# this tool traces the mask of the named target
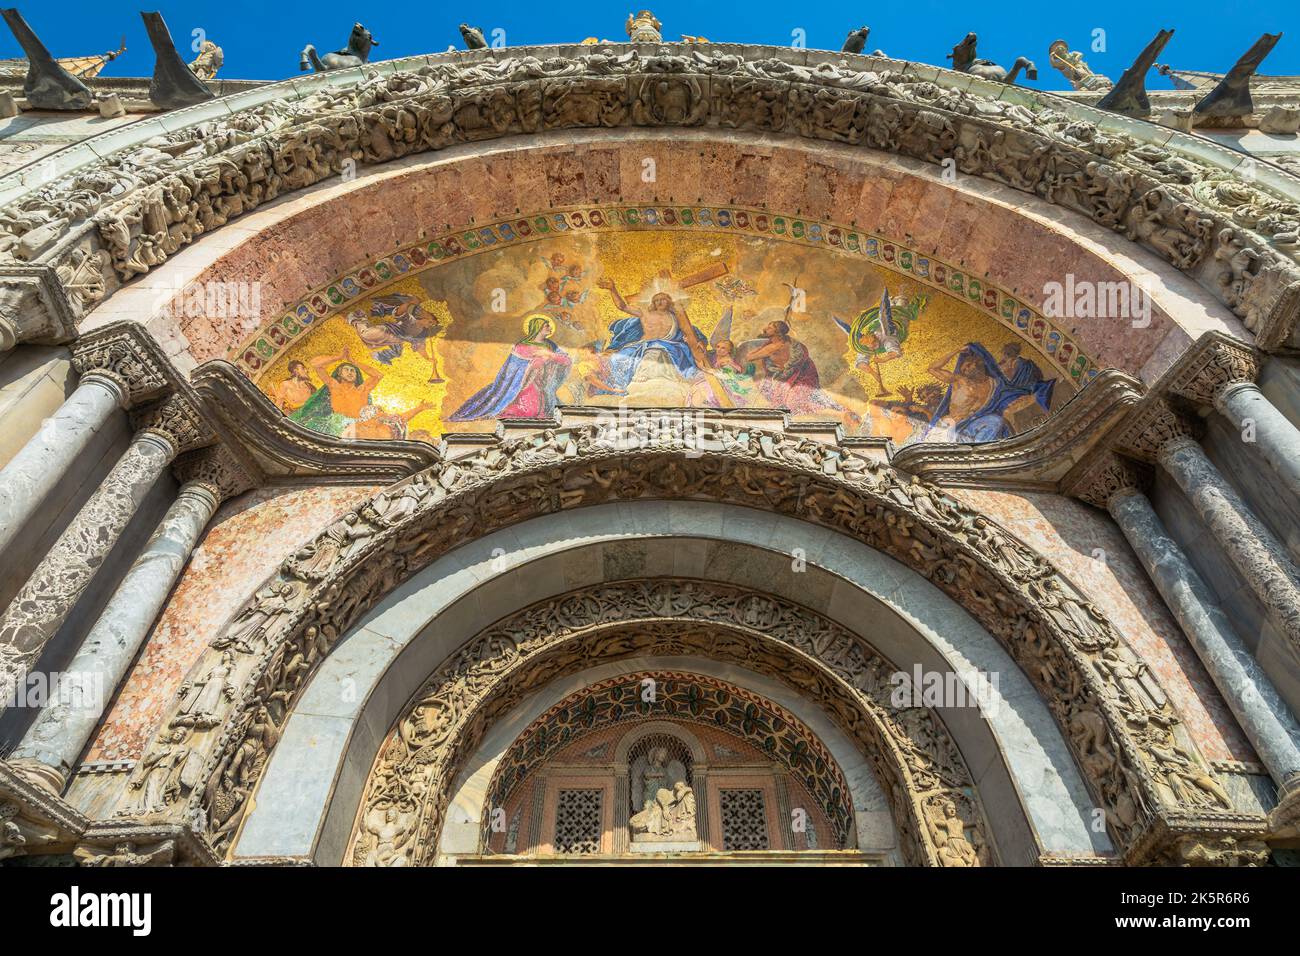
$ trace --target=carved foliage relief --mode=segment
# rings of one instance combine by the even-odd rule
[[[218,849],[226,847],[299,689],[318,663],[359,615],[416,570],[465,541],[527,518],[588,504],[643,498],[698,499],[732,503],[793,516],[839,531],[898,559],[950,595],[1005,645],[1045,699],[1070,743],[1118,845],[1127,845],[1167,806],[1192,813],[1228,811],[1216,794],[1193,781],[1207,777],[1203,762],[1180,729],[1172,704],[1155,690],[1105,617],[1046,561],[1004,530],[925,482],[905,478],[887,467],[815,442],[734,426],[696,426],[693,419],[664,413],[516,439],[464,458],[443,462],[384,492],[342,518],[288,559],[206,652],[191,674],[202,677],[232,658],[226,680],[237,690],[216,703],[209,728],[172,722],[152,749],[186,749],[203,755],[202,771],[164,786],[169,814],[184,805]]]
[[[971,776],[942,723],[925,707],[899,708],[890,703],[892,667],[858,639],[831,622],[791,602],[742,589],[694,581],[655,579],[600,586],[543,602],[497,623],[448,659],[428,681],[383,747],[361,808],[354,861],[367,862],[366,823],[395,809],[418,835],[410,852],[412,863],[432,861],[452,780],[492,720],[548,680],[610,658],[651,655],[695,655],[742,665],[789,684],[829,714],[871,761],[891,804],[907,855],[915,864],[934,863],[942,858],[927,821],[944,817],[950,806],[971,832],[971,846],[986,847]],[[822,806],[842,847],[848,839],[851,808],[845,803],[847,788],[824,746],[783,718],[764,718],[732,694],[719,697],[665,686],[662,698],[642,712],[623,695],[610,698],[603,709],[570,714],[579,723],[657,716],[707,720],[731,729],[788,765]],[[510,788],[547,754],[531,750],[511,774],[495,778],[489,802],[502,807]]]
[[[955,161],[960,171],[1007,184],[1083,214],[1141,243],[1198,280],[1274,347],[1287,336],[1285,310],[1300,293],[1300,274],[1290,240],[1300,223],[1300,205],[1257,183],[1243,181],[1220,165],[1097,126],[1086,116],[1033,99],[1024,105],[938,84],[906,72],[858,70],[826,62],[815,66],[697,49],[643,56],[634,51],[539,58],[530,54],[424,65],[408,72],[367,72],[352,85],[323,88],[298,99],[287,96],[165,134],[77,170],[7,205],[0,216],[0,257],[21,263],[53,259],[83,308],[105,293],[105,282],[84,278],[86,250],[62,240],[90,225],[119,282],[147,272],[199,237],[265,202],[353,168],[454,144],[554,129],[621,126],[702,126],[773,131],[893,152],[931,163]]]

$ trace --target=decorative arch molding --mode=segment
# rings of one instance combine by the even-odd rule
[[[871,58],[723,45],[700,49],[669,44],[645,50],[558,48],[412,58],[306,80],[286,81],[144,122],[126,134],[107,134],[0,180],[5,225],[0,233],[6,295],[21,318],[16,338],[34,341],[72,338],[76,321],[120,284],[147,273],[202,235],[267,202],[338,174],[358,161],[374,165],[429,150],[549,130],[640,127],[744,129],[863,146],[936,164],[952,160],[964,175],[983,177],[1074,210],[1148,248],[1193,278],[1246,322],[1263,348],[1278,348],[1292,336],[1300,294],[1300,267],[1274,240],[1300,199],[1300,181],[1265,162],[1253,183],[1233,175],[1243,156],[1186,135],[1118,118],[1084,106],[938,69]]]
[[[562,702],[597,684],[657,672],[684,673],[720,682],[776,704],[800,720],[825,747],[845,776],[854,813],[853,853],[870,855],[877,862],[897,865],[903,862],[893,815],[873,767],[816,702],[807,700],[786,683],[759,674],[748,667],[693,656],[636,658],[599,663],[548,685],[498,720],[484,736],[477,750],[466,758],[465,768],[455,781],[439,848],[439,863],[469,854],[478,855],[493,806],[488,799],[490,785],[511,748],[533,724]],[[630,772],[631,764],[626,753],[629,744],[664,727],[689,742],[697,739],[690,726],[653,719],[633,724],[636,729],[623,736],[611,757],[614,773]],[[1003,853],[998,819],[990,814],[986,821],[999,850],[999,864],[1016,862],[1016,852]],[[982,803],[996,804],[999,798],[978,784]],[[705,746],[691,747],[694,761]],[[715,769],[711,758],[707,772],[712,775]]]
[[[707,773],[711,760],[691,725],[718,729],[750,744],[787,770],[831,822],[840,850],[855,846],[852,794],[846,776],[828,749],[798,717],[762,695],[729,681],[698,672],[694,668],[666,670],[653,667],[587,684],[548,710],[523,731],[501,759],[489,787],[487,807],[501,807],[551,756],[605,727],[631,725],[617,741],[612,760],[614,775],[628,777],[638,751],[642,754],[657,743],[669,741],[682,756],[689,756],[688,781],[698,796],[701,769]],[[491,813],[484,814],[479,846],[487,850],[491,836]],[[646,681],[653,681],[655,700],[644,700]]]
[[[440,464],[393,487],[335,523],[283,565],[200,658],[193,672],[200,677],[229,654],[235,699],[204,719],[212,728],[177,741],[168,720],[142,762],[183,749],[188,769],[162,816],[174,819],[176,802],[218,852],[224,855],[287,714],[309,675],[360,614],[421,567],[465,541],[531,517],[603,502],[652,498],[712,500],[788,515],[839,531],[899,560],[951,596],[1005,646],[1052,710],[1106,818],[1111,835],[1132,862],[1176,852],[1176,843],[1200,839],[1254,839],[1262,824],[1254,815],[1234,812],[1193,781],[1214,779],[1165,696],[1142,700],[1124,679],[1138,663],[1105,617],[1044,559],[996,524],[919,479],[906,479],[888,467],[816,442],[735,426],[707,425],[667,412],[580,428],[551,430]]]
[[[465,644],[430,677],[391,732],[375,764],[354,828],[352,860],[369,853],[364,823],[397,807],[415,834],[405,846],[413,864],[426,864],[435,857],[448,800],[463,760],[474,751],[494,720],[551,680],[606,659],[649,656],[693,656],[739,664],[790,685],[817,703],[869,760],[890,803],[907,861],[920,865],[962,865],[969,855],[944,849],[938,824],[950,805],[972,834],[971,846],[988,847],[987,829],[969,770],[939,717],[925,707],[900,708],[891,703],[893,667],[854,635],[796,603],[745,589],[678,579],[650,579],[584,589],[536,604],[500,621]],[[796,762],[789,769],[804,777],[810,793],[834,805],[847,793],[847,784],[805,774]],[[851,818],[845,816],[836,835],[843,845],[851,831]],[[499,806],[505,794],[491,794]]]

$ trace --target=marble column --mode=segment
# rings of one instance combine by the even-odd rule
[[[11,697],[9,692],[36,661],[98,571],[152,486],[177,453],[176,443],[163,432],[147,428],[136,435],[121,458],[46,555],[0,619],[0,707]]]
[[[1210,590],[1163,525],[1145,494],[1130,486],[1110,495],[1106,505],[1224,698],[1263,763],[1284,794],[1300,786],[1300,725],[1266,674],[1233,629],[1225,612],[1216,605]]]
[[[1240,431],[1244,432],[1248,423],[1253,426],[1253,441],[1247,445],[1256,450],[1292,494],[1300,499],[1300,430],[1274,406],[1252,381],[1230,382],[1214,395],[1214,407]]]
[[[79,687],[99,692],[87,700],[55,699],[44,708],[11,756],[11,762],[60,793],[97,723],[105,706],[147,637],[171,590],[219,503],[219,495],[206,482],[190,481],[183,486],[154,533],[104,609],[66,670]]]
[[[4,317],[0,316],[0,353],[9,351],[16,347],[19,335],[19,331],[16,325],[12,322]]]
[[[1161,443],[1156,460],[1175,480],[1211,532],[1215,540],[1262,603],[1271,621],[1285,634],[1294,647],[1300,650],[1300,590],[1294,566],[1272,534],[1253,513],[1205,454],[1198,442],[1188,436],[1178,436]]]
[[[80,384],[54,414],[43,422],[39,430],[0,471],[0,555],[4,554],[14,539],[53,489],[83,452],[114,411],[125,404],[125,391],[117,379],[109,375],[93,372],[81,377]]]

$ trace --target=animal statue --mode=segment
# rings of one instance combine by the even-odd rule
[[[459,30],[465,43],[467,49],[483,49],[488,47],[488,43],[481,29],[463,23],[459,25]]]
[[[856,30],[850,32],[847,37],[841,52],[855,54],[859,54],[863,53],[870,28],[866,26],[862,26]]]
[[[976,57],[977,34],[970,31],[947,58],[953,60],[953,69],[959,72],[965,72],[993,82],[1002,82],[1012,86],[1022,71],[1028,79],[1037,80],[1037,68],[1032,61],[1025,57],[1018,57],[1009,72],[991,60]]]
[[[305,71],[312,67],[317,73],[360,66],[367,62],[372,48],[379,45],[368,30],[358,22],[353,26],[346,49],[327,54],[323,57],[318,56],[314,45],[308,44],[303,50],[300,56],[300,70]]]

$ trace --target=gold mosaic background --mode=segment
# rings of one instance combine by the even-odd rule
[[[1074,394],[1073,385],[1045,355],[969,304],[854,257],[767,239],[720,232],[638,231],[573,233],[484,252],[405,277],[321,321],[262,372],[257,383],[284,411],[308,427],[349,438],[407,437],[434,440],[445,431],[490,431],[496,419],[558,404],[783,407],[799,418],[841,421],[849,434],[890,436],[898,445],[919,440],[975,440],[1021,431],[1040,420]],[[687,334],[679,334],[678,368],[665,361],[666,351],[627,344],[622,351],[606,351],[612,340],[611,324],[630,318],[602,283],[610,280],[634,310],[655,291],[665,291],[703,338],[692,351]],[[1000,387],[997,373],[954,379],[952,353],[976,342],[998,359],[1012,341],[1020,346],[1018,378],[1016,357],[1007,358]],[[866,338],[886,287],[892,302],[898,345]],[[341,394],[337,368],[344,353],[359,367],[366,393]],[[731,360],[717,343],[729,309]],[[771,339],[773,321],[789,325],[789,340]],[[1022,387],[1040,379],[1058,379],[1052,386]],[[299,380],[285,384],[296,361]],[[972,356],[965,368],[986,364]],[[327,390],[322,371],[336,382]]]

